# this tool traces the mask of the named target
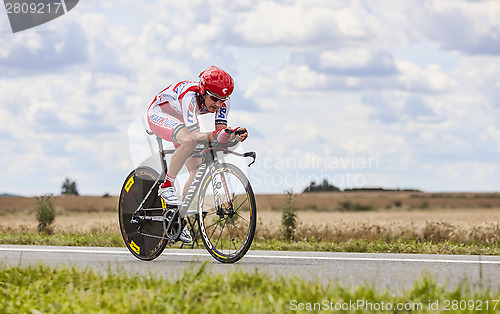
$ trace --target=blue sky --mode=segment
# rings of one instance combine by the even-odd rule
[[[0,163],[0,192],[27,195],[58,194],[66,176],[76,181],[81,195],[118,194],[123,181],[138,157],[134,131],[134,124],[157,93],[172,82],[185,79],[195,80],[201,71],[211,65],[218,65],[232,74],[236,82],[229,125],[247,127],[251,135],[242,148],[258,152],[258,162],[247,171],[257,193],[279,193],[291,188],[299,192],[312,181],[328,180],[341,188],[362,187],[418,188],[427,191],[499,191],[500,185],[500,1],[420,0],[398,1],[336,1],[313,0],[254,1],[240,0],[182,1],[82,0],[75,8],[60,18],[30,30],[12,34],[4,8],[0,8]],[[204,125],[212,125],[209,116]]]

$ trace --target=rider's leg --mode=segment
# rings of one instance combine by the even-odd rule
[[[198,165],[201,163],[201,158],[195,158],[191,157],[187,159],[185,163],[189,173],[189,176],[183,189],[182,195],[183,197],[186,195],[187,191],[191,184],[196,174]]]
[[[172,163],[170,166],[169,172],[164,183],[163,183],[162,188],[172,187],[176,176],[187,157],[183,157],[183,150],[185,150],[187,145],[183,145],[188,142],[186,139],[186,134],[190,135],[183,122],[176,117],[172,116],[166,112],[157,104],[153,103],[148,109],[147,115],[149,128],[158,136],[164,140],[172,142],[177,149],[174,153],[172,159]],[[180,158],[175,158],[174,155],[181,155]]]
[[[191,153],[192,153],[196,146],[196,143],[189,132],[188,132],[187,128],[183,128],[178,132],[176,136],[176,140],[179,145],[176,149],[171,158],[169,167],[167,173],[167,178],[162,186],[163,188],[173,186],[173,182],[179,172]]]
[[[167,203],[174,205],[180,205],[181,203],[175,194],[174,183],[175,178],[196,146],[196,142],[186,128],[182,128],[177,134],[175,139],[179,145],[176,149],[171,158],[169,167],[166,175],[166,179],[158,193],[165,199],[167,199]],[[192,242],[192,238],[187,226],[184,226],[178,239],[184,243],[188,243]]]
[[[175,140],[177,143],[177,147],[170,160],[170,166],[168,169],[165,180],[157,192],[165,201],[168,205],[178,206],[182,202],[178,199],[174,183],[177,175],[189,156],[196,146],[196,144],[191,135],[184,126],[176,135]]]

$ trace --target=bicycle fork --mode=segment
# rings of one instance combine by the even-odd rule
[[[211,168],[211,181],[213,187],[214,199],[215,206],[217,215],[222,219],[224,219],[224,215],[228,215],[230,219],[234,214],[233,206],[230,193],[229,195],[228,183],[222,171],[219,175],[220,177],[220,183],[217,179],[217,177],[215,174],[217,169],[216,165]],[[227,202],[227,206],[223,206],[224,202],[220,197],[219,190],[223,188],[223,192],[226,196]]]

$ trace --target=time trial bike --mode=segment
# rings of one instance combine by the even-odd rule
[[[234,263],[241,259],[250,248],[256,230],[257,213],[255,197],[249,181],[243,172],[233,164],[219,161],[219,154],[232,154],[237,156],[254,158],[249,166],[255,162],[256,152],[240,153],[230,149],[238,142],[231,142],[227,144],[213,143],[200,143],[201,147],[195,149],[191,156],[201,158],[201,162],[187,192],[179,206],[168,206],[158,194],[158,187],[163,183],[167,169],[167,154],[171,154],[175,150],[164,150],[162,139],[155,135],[158,143],[161,173],[148,166],[139,166],[128,175],[121,190],[118,209],[120,230],[126,246],[133,255],[142,260],[152,260],[158,257],[169,243],[175,242],[186,224],[186,217],[191,206],[195,207],[198,228],[203,243],[208,252],[218,261],[224,263]],[[228,133],[234,132],[226,129]],[[148,134],[153,135],[148,129]]]

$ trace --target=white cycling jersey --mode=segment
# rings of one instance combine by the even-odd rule
[[[198,103],[199,87],[198,82],[190,81],[182,81],[171,85],[159,93],[158,93],[150,106],[149,113],[149,120],[155,120],[154,113],[162,112],[175,118],[184,123],[184,124],[190,132],[199,128],[197,115],[210,113],[205,107]],[[215,125],[222,124],[227,126],[227,120],[230,107],[230,98],[215,112]]]

